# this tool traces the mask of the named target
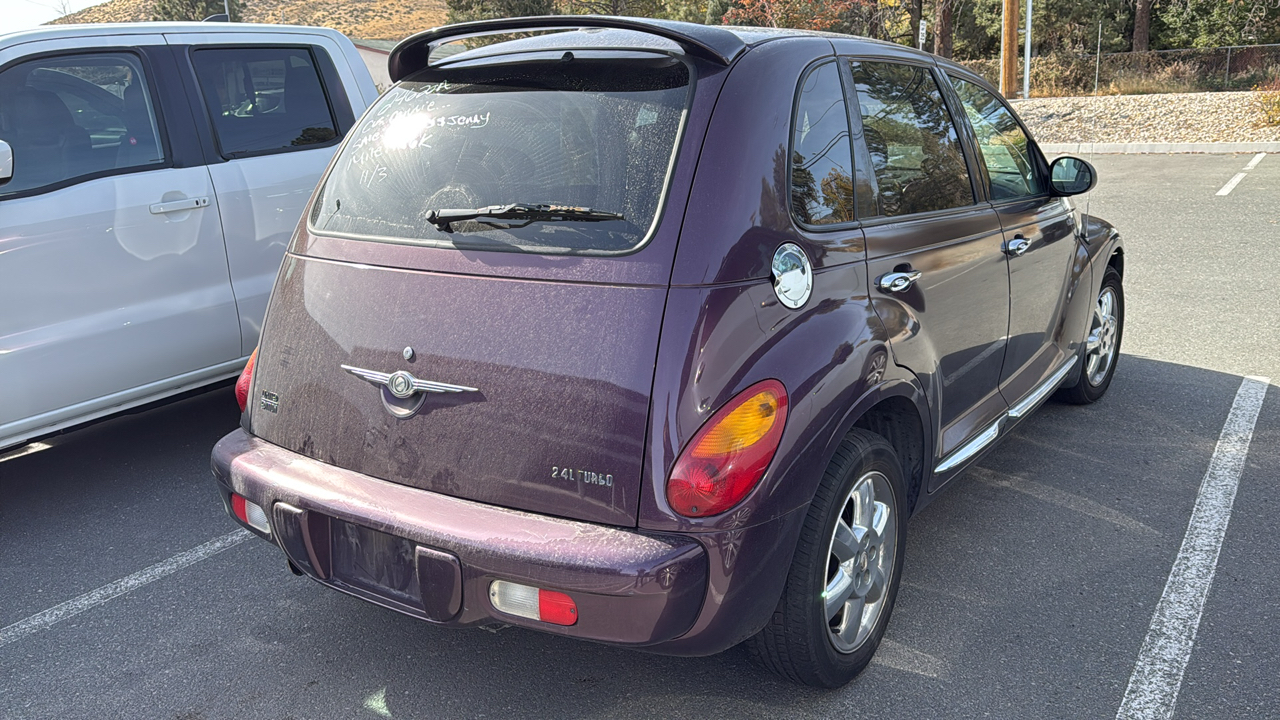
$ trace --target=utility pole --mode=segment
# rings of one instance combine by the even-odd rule
[[[1017,51],[1018,29],[1020,17],[1018,0],[1004,0],[1003,9],[1001,56],[1000,91],[1007,98],[1012,98],[1016,92],[1017,74]]]

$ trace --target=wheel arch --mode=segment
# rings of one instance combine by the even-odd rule
[[[1124,274],[1124,249],[1117,241],[1111,252],[1107,263],[1107,267],[1114,268],[1123,280]]]
[[[846,435],[855,427],[864,429],[884,437],[895,449],[903,463],[903,471],[907,481],[907,517],[913,513],[927,481],[934,444],[929,408],[923,390],[914,376],[906,372],[906,377],[891,379],[874,386],[852,403],[828,440],[826,459],[828,463]]]

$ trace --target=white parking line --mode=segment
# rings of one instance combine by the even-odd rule
[[[1218,196],[1223,196],[1227,195],[1246,177],[1247,173],[1245,172],[1240,172],[1233,177],[1226,185],[1215,194]]]
[[[1267,153],[1257,153],[1252,160],[1246,165],[1243,171],[1237,174],[1215,194],[1218,196],[1226,196],[1244,179],[1248,172],[1252,170],[1266,157]]]
[[[248,530],[240,529],[177,555],[138,572],[19,621],[0,630],[0,647],[45,629],[59,622],[168,575],[245,541],[253,535]]]
[[[1201,485],[1182,545],[1155,611],[1117,715],[1118,720],[1172,717],[1186,666],[1193,648],[1204,606],[1216,569],[1216,565],[1255,425],[1269,385],[1268,378],[1247,377],[1242,381]]]

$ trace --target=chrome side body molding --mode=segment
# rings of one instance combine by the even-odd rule
[[[1000,420],[997,421],[984,430],[975,437],[954,451],[935,468],[935,473],[940,473],[948,471],[963,463],[994,442],[999,435]]]
[[[1077,356],[1073,355],[1056,371],[1019,402],[1008,410],[1005,415],[945,458],[936,467],[933,473],[938,474],[952,470],[965,462],[990,445],[999,437],[1001,423],[1007,419],[1020,419],[1032,411],[1052,392],[1056,389],[1077,362]]]
[[[1008,410],[1007,415],[1012,418],[1020,418],[1028,414],[1037,407],[1050,393],[1054,391],[1077,362],[1077,356],[1072,355],[1058,370],[1022,400]]]

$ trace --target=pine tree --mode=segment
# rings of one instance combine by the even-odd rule
[[[157,0],[153,9],[152,20],[161,21],[201,21],[210,16],[224,13],[224,0]],[[241,0],[227,0],[231,21],[239,22],[241,18]]]

